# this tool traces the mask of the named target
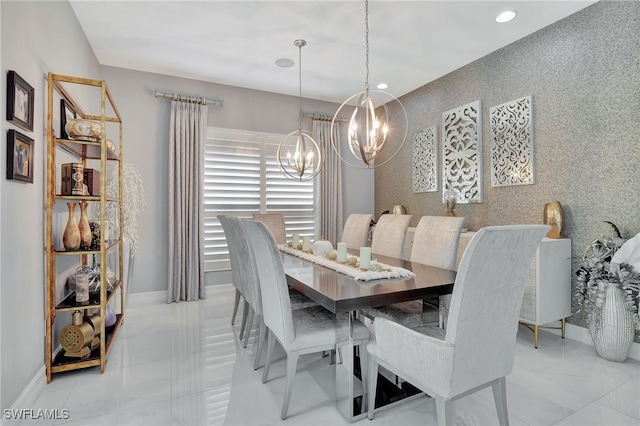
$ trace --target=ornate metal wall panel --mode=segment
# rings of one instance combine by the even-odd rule
[[[491,186],[496,187],[531,184],[535,184],[534,168],[535,164],[532,118],[532,97],[528,96],[490,108],[491,141]]]
[[[434,192],[438,190],[437,179],[437,126],[433,126],[426,129],[420,130],[415,133],[413,137],[413,192],[417,193],[424,192]]]
[[[457,203],[479,203],[483,202],[482,181],[482,147],[481,104],[479,100],[443,113],[442,135],[443,147],[443,203],[445,193],[455,193]]]

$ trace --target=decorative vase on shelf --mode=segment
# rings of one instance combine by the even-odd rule
[[[625,362],[635,337],[636,327],[632,312],[625,306],[625,292],[621,287],[620,283],[602,281],[599,285],[606,286],[603,303],[598,303],[591,309],[588,320],[588,328],[593,340],[597,354],[603,359],[616,362]]]
[[[92,232],[87,216],[87,209],[88,203],[84,201],[80,205],[80,210],[81,214],[79,224],[78,222],[78,227],[80,235],[80,247],[83,249],[90,249],[92,244]]]
[[[67,203],[68,209],[68,219],[63,235],[63,245],[66,250],[78,250],[80,246],[81,242],[80,230],[76,221],[75,212],[76,203]]]

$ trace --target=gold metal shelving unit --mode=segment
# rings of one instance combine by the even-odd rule
[[[122,169],[123,141],[122,120],[105,81],[67,76],[49,73],[48,78],[47,132],[47,167],[45,233],[46,271],[45,281],[46,295],[46,338],[45,351],[47,384],[51,381],[54,374],[67,371],[99,366],[102,373],[105,369],[108,355],[117,334],[124,321],[124,310],[116,314],[116,323],[111,327],[105,327],[107,305],[118,297],[120,309],[124,308],[123,253],[122,224],[124,220],[121,201],[122,189]],[[54,210],[57,203],[82,202],[99,203],[100,241],[100,250],[81,250],[69,251],[56,246],[53,236],[62,234],[62,229],[54,229]],[[86,359],[66,357],[62,349],[54,346],[57,339],[54,326],[57,320],[66,325],[71,323],[71,313],[77,310],[88,312],[100,312],[100,343]],[[57,154],[62,152],[86,166],[87,160],[99,161],[100,181],[100,196],[87,196],[62,195],[55,192],[60,164],[56,159]],[[87,265],[90,256],[100,258],[100,276],[103,281],[98,291],[90,294],[89,304],[80,305],[75,302],[75,293],[66,291],[59,297],[61,273],[57,271],[58,263],[73,256],[78,257],[78,264]],[[101,141],[92,142],[57,138],[54,128],[54,103],[55,99],[65,99],[73,108],[79,118],[99,121],[101,125]],[[119,235],[105,240],[105,211],[108,203],[116,203],[119,217]],[[99,94],[100,114],[87,114],[71,95],[79,93],[89,99],[98,99],[97,90]],[[104,283],[107,272],[107,256],[112,253],[117,259],[116,283],[109,290]],[[112,163],[117,167],[118,179],[117,197],[107,196],[108,168]],[[116,152],[107,146],[107,123],[116,123],[119,130],[119,144]]]

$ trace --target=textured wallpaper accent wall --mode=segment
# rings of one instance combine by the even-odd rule
[[[492,187],[489,177],[483,180],[484,201],[480,204],[457,204],[456,214],[467,218],[465,226],[472,230],[491,225],[541,223],[544,204],[558,199],[564,207],[566,226],[562,236],[572,239],[573,272],[588,244],[610,229],[603,221],[612,221],[629,236],[640,232],[640,36],[640,2],[602,1],[401,97],[409,118],[409,140],[418,130],[441,124],[442,112],[479,99],[482,105],[483,141],[490,141],[489,108],[532,94],[533,121],[535,140],[535,185]],[[441,192],[417,193],[412,192],[412,143],[407,143],[393,162],[375,170],[375,215],[397,204],[404,205],[416,224],[421,215],[445,215]],[[490,143],[483,143],[483,175],[491,176],[491,160]],[[586,322],[580,313],[569,319],[570,323],[585,326]],[[438,155],[442,158],[442,143],[440,139]]]

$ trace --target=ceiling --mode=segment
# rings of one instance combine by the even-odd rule
[[[71,5],[100,64],[205,81],[289,95],[298,96],[298,49],[293,42],[298,38],[308,42],[302,49],[302,97],[340,103],[365,87],[365,8],[362,0],[324,1],[119,1],[71,0]],[[398,97],[590,5],[596,1],[529,1],[515,0],[493,1],[425,1],[371,0],[369,4],[370,84],[372,90],[382,80],[390,85],[387,91]],[[496,14],[507,9],[515,10],[518,16],[508,24],[495,23]],[[277,67],[274,62],[280,58],[291,58],[296,64],[289,68]]]

